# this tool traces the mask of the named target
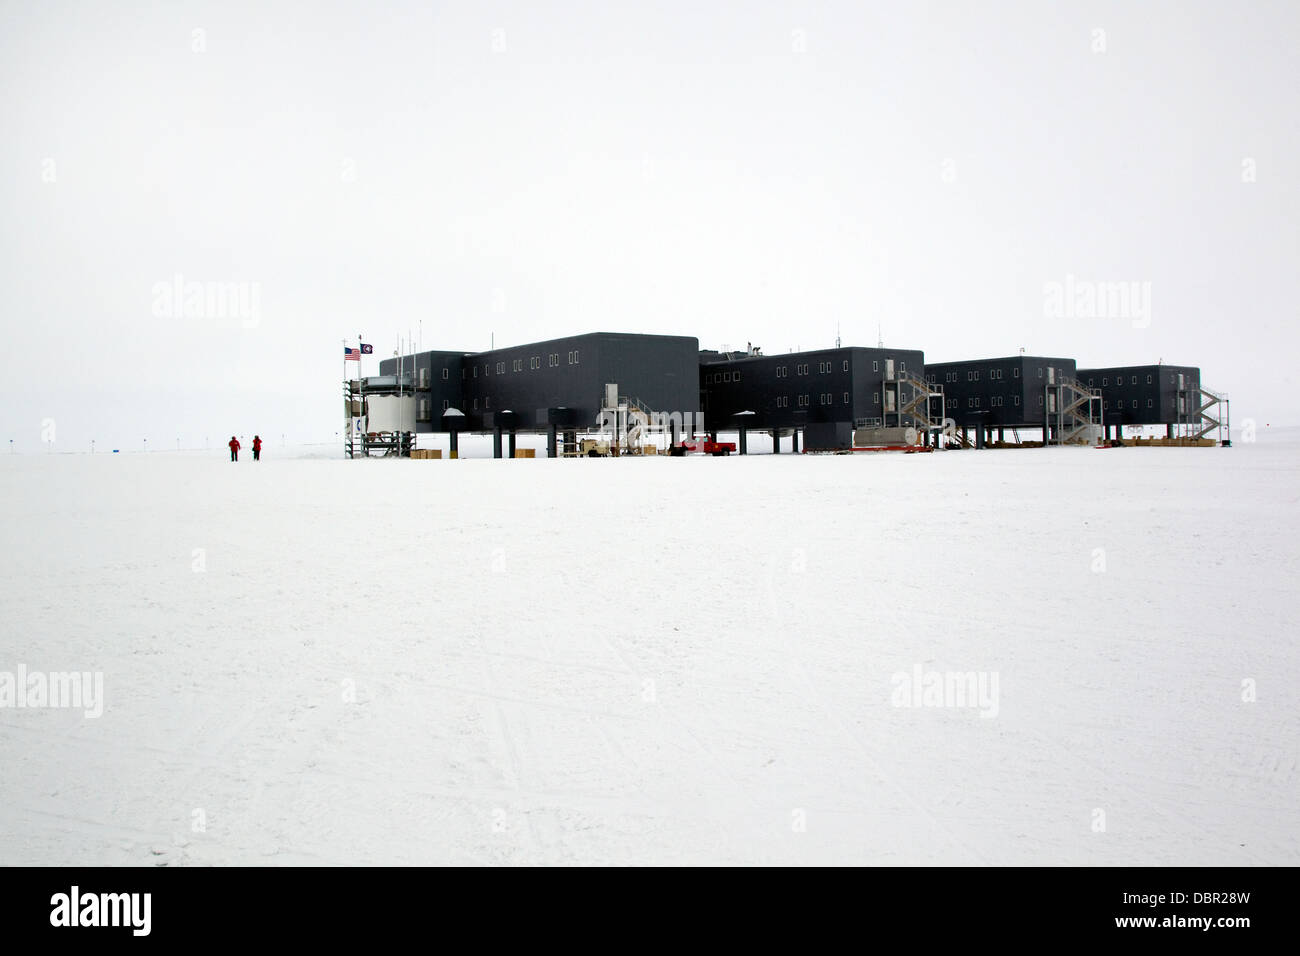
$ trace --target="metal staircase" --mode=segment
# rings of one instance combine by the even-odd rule
[[[904,426],[906,418],[910,418],[913,426],[921,433],[929,433],[934,429],[942,426],[946,412],[943,386],[930,383],[912,371],[897,371],[887,375],[882,382],[882,407],[885,411],[883,425],[889,428],[891,416],[895,426]]]
[[[1103,403],[1100,389],[1092,389],[1073,379],[1059,377],[1046,386],[1045,419],[1045,444],[1089,444],[1100,438],[1103,428]],[[1053,423],[1055,427],[1055,438],[1048,438]]]
[[[1213,431],[1219,430],[1221,442],[1225,434],[1230,434],[1230,404],[1226,393],[1219,393],[1199,385],[1197,388],[1179,390],[1180,405],[1188,409],[1186,424],[1190,433],[1186,437],[1198,442]],[[1216,409],[1214,415],[1206,414],[1210,408]]]
[[[652,427],[655,421],[653,411],[637,398],[615,394],[609,385],[602,398],[601,421],[602,427],[611,426],[613,431],[609,447],[613,455],[641,454],[652,435]]]

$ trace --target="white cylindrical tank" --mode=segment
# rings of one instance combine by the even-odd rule
[[[379,395],[366,397],[369,415],[366,425],[369,432],[384,432],[415,431],[416,425],[417,404],[414,396]]]

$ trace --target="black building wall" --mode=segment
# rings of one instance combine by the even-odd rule
[[[738,426],[737,412],[751,411],[756,414],[746,417],[747,427],[758,429],[788,429],[823,423],[872,424],[885,416],[881,386],[890,360],[895,361],[895,370],[924,374],[924,355],[920,350],[844,348],[760,356],[703,351],[699,356],[699,384],[705,424],[709,430],[732,430]],[[904,389],[905,402],[911,389]]]
[[[1010,357],[928,364],[925,370],[927,382],[942,386],[945,394],[945,413],[959,426],[1041,427],[1044,421],[1046,386],[1054,374],[1057,381],[1077,378],[1074,359],[1033,356]]]
[[[633,398],[654,411],[698,413],[697,339],[689,337],[614,333],[591,333],[466,355],[461,369],[462,407],[469,428],[486,430],[511,423],[501,414],[510,410],[519,429],[541,429],[552,423],[583,429],[597,425],[606,384],[617,383],[620,395]]]
[[[1100,389],[1103,397],[1103,415],[1106,425],[1149,425],[1174,424],[1193,420],[1197,407],[1179,399],[1179,378],[1186,390],[1199,387],[1200,371],[1198,367],[1160,365],[1079,369],[1078,376],[1087,386]]]

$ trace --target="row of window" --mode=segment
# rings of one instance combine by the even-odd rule
[[[568,353],[568,365],[580,364],[580,350],[573,350]],[[528,369],[536,370],[541,368],[541,356],[533,356],[528,359]],[[479,375],[479,367],[476,363],[469,372],[462,367],[462,379],[468,378],[470,374],[476,379]],[[550,353],[547,357],[548,367],[559,367],[559,353]],[[511,361],[511,371],[518,372],[523,370],[524,359],[516,359]],[[506,373],[506,362],[502,361],[495,364],[495,372],[499,375]],[[491,366],[487,363],[483,363],[482,368],[484,376],[488,376]],[[444,367],[442,376],[445,381],[448,377],[448,371]]]
[[[1123,376],[1116,376],[1115,386],[1122,386],[1124,383]],[[1109,387],[1109,377],[1102,377],[1102,387]],[[1138,376],[1132,375],[1130,385],[1138,385]],[[1145,384],[1152,385],[1152,376],[1147,374]],[[1089,378],[1088,383],[1088,387],[1094,387],[1094,382],[1093,378]],[[1173,383],[1171,378],[1171,385]]]
[[[989,380],[1002,380],[1004,369],[989,368],[988,373]],[[956,371],[945,372],[945,383],[954,383],[960,381],[960,372]],[[968,370],[966,381],[980,381],[980,370]],[[1013,377],[1020,377],[1020,367],[1013,367]],[[936,376],[932,374],[927,376],[928,380],[933,385],[936,381]],[[1039,369],[1039,376],[1042,377],[1042,369]]]
[[[1124,385],[1124,376],[1120,375],[1115,377],[1115,385],[1120,386]],[[1135,375],[1131,375],[1129,381],[1129,385],[1137,385],[1139,376]],[[1169,385],[1175,385],[1177,382],[1177,374],[1171,374],[1169,380]],[[1149,385],[1153,384],[1153,376],[1149,374],[1145,376],[1145,384]],[[1102,377],[1102,387],[1107,387],[1109,384],[1109,377]],[[1192,389],[1197,388],[1196,383],[1193,381],[1187,383],[1188,387]],[[1090,377],[1088,381],[1089,388],[1094,386],[1094,379]]]
[[[715,383],[740,380],[740,372],[732,373],[711,373],[711,377],[706,376],[706,382]],[[819,363],[819,374],[831,374],[834,370],[834,361],[824,361]],[[810,363],[796,363],[795,368],[796,376],[810,375]],[[774,373],[776,378],[788,378],[789,372],[789,366],[774,366]],[[848,360],[842,360],[842,371],[847,373],[850,369],[850,364]],[[899,361],[897,369],[901,372],[907,371],[905,362]],[[874,372],[879,372],[879,359],[872,362]],[[734,378],[725,378],[729,374]]]
[[[818,394],[819,405],[825,406],[834,404],[834,396],[832,392]],[[810,407],[810,394],[796,395],[796,407]],[[775,408],[789,408],[789,396],[778,396],[775,400]],[[851,400],[849,391],[842,394],[842,403],[848,405]]]
[[[990,407],[1001,407],[1004,403],[1004,396],[990,396],[989,401]],[[968,399],[968,408],[979,408],[981,405],[981,397],[975,396]],[[1017,395],[1013,397],[1013,404],[1016,406],[1020,405],[1020,396]]]
[[[1116,405],[1118,410],[1124,409],[1124,400],[1116,400]],[[1136,409],[1140,406],[1138,400],[1132,400],[1131,405],[1132,409]],[[1103,409],[1109,409],[1111,404],[1109,400],[1103,400]],[[1153,399],[1147,399],[1146,404],[1146,408],[1153,408]]]

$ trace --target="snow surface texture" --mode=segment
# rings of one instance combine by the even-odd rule
[[[1300,725],[1296,592],[1300,443],[1263,441],[1227,449],[1045,449],[893,455],[550,461],[341,461],[277,456],[231,465],[221,454],[13,455],[0,460],[4,513],[0,671],[102,671],[106,703],[98,720],[70,708],[0,708],[0,864],[444,863],[1298,864],[1297,756]],[[997,679],[996,706],[900,706],[900,691],[918,670]]]

